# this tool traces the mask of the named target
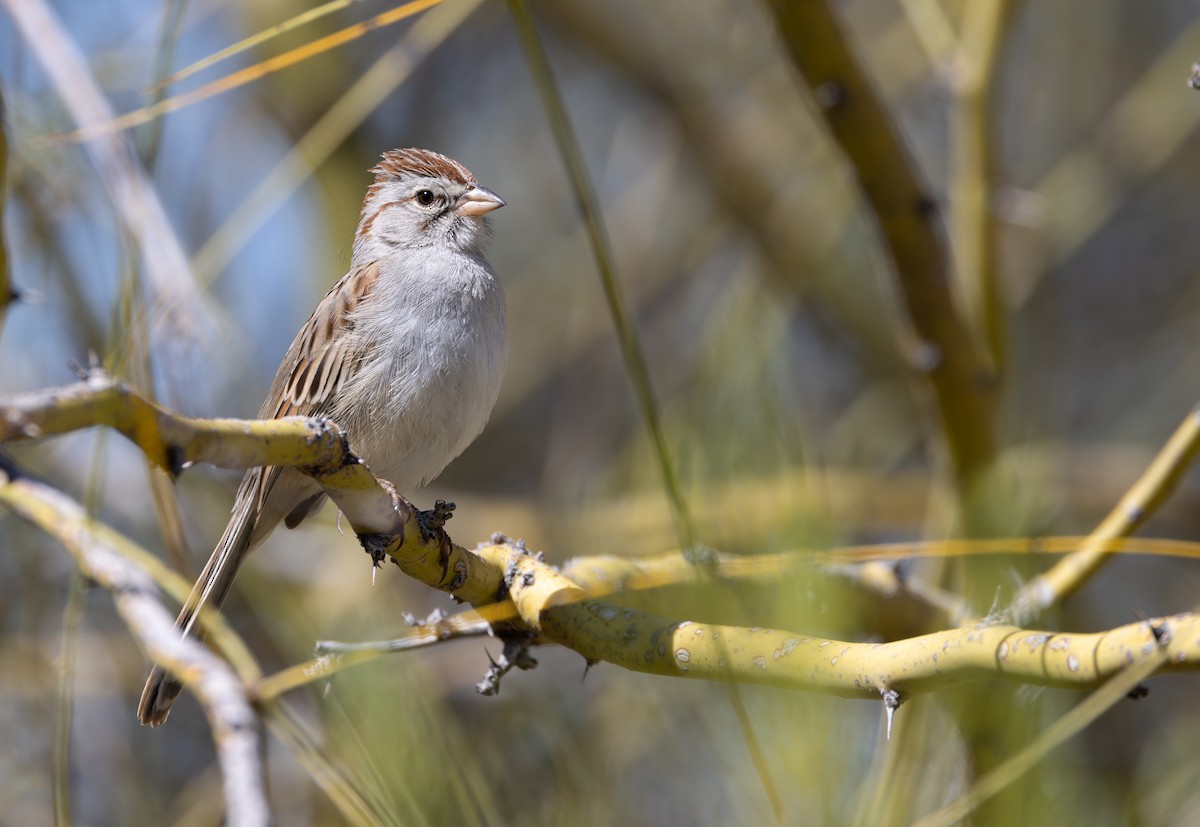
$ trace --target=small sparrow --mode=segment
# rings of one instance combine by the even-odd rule
[[[421,148],[384,152],[365,197],[348,272],[334,285],[299,332],[282,361],[258,417],[319,416],[334,419],[348,434],[352,451],[378,475],[404,493],[435,477],[481,433],[497,398],[508,355],[504,292],[482,252],[489,233],[485,216],[506,202],[480,185],[466,168],[448,157]],[[202,605],[220,608],[247,553],[263,542],[281,520],[291,529],[318,510],[326,496],[311,479],[293,468],[269,467],[249,469],[240,485],[230,520],[175,624],[187,636]],[[137,711],[141,724],[164,723],[183,685],[156,664],[149,675]]]

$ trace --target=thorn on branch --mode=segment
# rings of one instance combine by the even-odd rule
[[[585,668],[581,677],[581,685],[584,683],[592,667],[602,662],[599,659],[585,658]]]
[[[880,691],[884,702],[887,725],[887,739],[890,740],[894,716],[897,709],[901,706],[904,701],[903,697],[898,691],[891,689],[884,689]]]
[[[360,544],[371,559],[373,568],[378,568],[387,556],[386,551],[396,536],[392,534],[364,533],[356,535]]]
[[[1167,625],[1159,621],[1149,623],[1150,630],[1157,644],[1161,646],[1168,645],[1171,641],[1171,633]]]
[[[88,381],[89,377],[89,371],[73,358],[69,358],[67,361],[67,366],[75,375],[80,381]]]
[[[185,461],[185,456],[183,451],[178,445],[168,445],[166,448],[165,462],[167,472],[172,479],[176,479],[191,463]]]

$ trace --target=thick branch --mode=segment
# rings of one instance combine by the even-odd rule
[[[100,371],[93,371],[85,380],[72,385],[13,396],[0,401],[0,442],[39,439],[104,424],[129,438],[152,460],[174,475],[189,464],[202,461],[221,467],[245,468],[260,465],[291,465],[322,466],[341,461],[348,450],[342,431],[329,420],[294,417],[275,420],[197,419],[186,417],[151,402],[125,384]]]
[[[233,443],[246,438],[247,457],[270,453],[273,436],[286,435],[298,466],[320,483],[346,516],[373,559],[389,556],[407,574],[480,609],[500,637],[531,643],[557,642],[588,658],[654,674],[769,684],[856,697],[877,697],[883,691],[907,693],[934,690],[954,683],[991,676],[1060,687],[1092,688],[1130,663],[1140,663],[1154,641],[1168,648],[1168,669],[1193,670],[1200,666],[1200,618],[1189,615],[1130,625],[1106,633],[1085,635],[1030,631],[1016,626],[983,624],[885,644],[861,644],[810,637],[789,631],[721,626],[662,617],[607,603],[517,544],[502,538],[471,551],[452,543],[440,526],[434,526],[344,449],[330,456],[319,440],[304,440],[302,420],[293,431],[264,428],[273,423],[186,420],[152,405],[110,382],[35,395],[41,403],[0,405],[0,420],[15,424],[8,432],[28,435],[29,421],[62,430],[102,421],[131,429],[143,447],[161,451],[166,432],[185,452],[212,439],[211,449],[194,455],[231,457],[217,445],[226,434]],[[1200,428],[1200,417],[1193,416],[1173,441],[1172,461],[1164,466],[1165,479],[1174,479],[1195,445],[1190,429]],[[592,565],[577,560],[569,568],[582,582],[604,591],[606,579],[625,580],[605,558]],[[55,520],[42,518],[38,523],[57,535]],[[147,439],[143,421],[154,421],[154,439]],[[713,554],[714,576],[722,569],[722,556]],[[61,414],[54,413],[54,400],[65,400]],[[643,565],[637,576],[655,576]],[[670,559],[658,561],[673,570]],[[329,462],[314,466],[315,457]]]
[[[1031,684],[1078,689],[1093,689],[1126,667],[1143,662],[1161,645],[1167,648],[1166,672],[1200,670],[1200,616],[1189,614],[1137,623],[1091,635],[1028,630],[1010,625],[981,624],[883,644],[850,643],[770,629],[735,627],[670,619],[596,600],[537,558],[506,545],[477,548],[477,554],[507,568],[512,601],[530,630],[550,641],[567,646],[590,660],[609,662],[631,670],[669,676],[767,684],[852,697],[877,698],[888,689],[907,695],[989,677],[1000,677]]]

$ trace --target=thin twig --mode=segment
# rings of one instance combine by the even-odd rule
[[[263,178],[197,252],[192,261],[200,284],[207,284],[213,280],[283,201],[303,183],[391,93],[408,79],[424,58],[430,54],[477,9],[482,0],[462,0],[436,6],[416,21],[401,40],[362,73]]]
[[[508,0],[512,16],[560,154],[569,176],[576,202],[588,231],[588,235],[622,354],[634,388],[642,418],[649,432],[672,509],[682,547],[692,549],[697,539],[694,527],[662,427],[645,357],[636,333],[627,316],[618,283],[609,240],[596,194],[542,42],[526,0]]]
[[[358,0],[332,0],[258,32],[251,36],[218,51],[168,76],[165,71],[158,74],[150,91],[160,93],[168,87],[219,62],[243,52],[304,25],[347,7]],[[161,100],[161,95],[155,94],[155,100]]]
[[[489,620],[472,612],[473,618],[469,620],[458,614],[430,626],[421,625],[403,637],[382,641],[372,641],[356,643],[344,643],[336,641],[318,641],[315,647],[316,655],[313,660],[289,667],[259,680],[254,687],[255,696],[262,700],[271,700],[301,686],[327,679],[347,668],[364,664],[384,655],[415,650],[460,638],[484,636],[490,634],[491,626]]]
[[[1183,421],[1146,470],[1096,529],[1090,534],[1076,553],[1064,558],[1048,571],[1026,584],[1014,599],[1011,614],[1013,621],[1022,624],[1036,617],[1044,610],[1063,601],[1085,583],[1112,556],[1111,542],[1134,532],[1167,501],[1200,452],[1200,405],[1196,406]]]
[[[53,802],[54,822],[57,827],[67,827],[72,823],[70,786],[71,740],[78,644],[79,635],[88,587],[87,579],[77,569],[73,569],[68,583],[66,604],[63,611],[63,631],[51,750],[51,787]]]
[[[47,139],[56,143],[93,141],[145,123],[222,93],[227,92],[352,41],[378,29],[398,22],[426,10],[444,0],[412,0],[365,21],[357,23],[245,68],[196,89],[169,98],[117,117],[111,116],[84,124],[77,130]],[[3,0],[10,5],[20,5],[19,0]]]

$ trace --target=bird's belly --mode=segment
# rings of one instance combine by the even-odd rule
[[[498,395],[506,356],[506,338],[503,330],[484,329],[477,335],[459,339],[453,349],[431,347],[428,342],[413,342],[411,347],[398,349],[393,361],[381,360],[374,375],[360,375],[365,395],[374,396],[376,403],[358,408],[373,414],[361,417],[350,411],[344,420],[333,417],[348,428],[352,449],[377,475],[392,482],[403,494],[436,477],[483,430]]]

